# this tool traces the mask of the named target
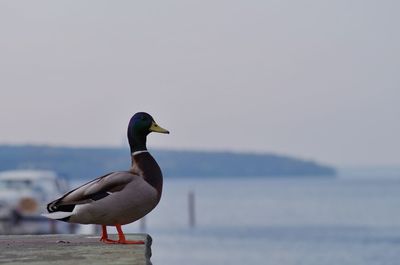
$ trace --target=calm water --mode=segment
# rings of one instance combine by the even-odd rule
[[[291,265],[295,264],[314,265],[400,264],[400,179],[390,179],[271,179],[249,178],[247,179],[169,179],[165,181],[165,188],[161,203],[146,219],[147,231],[153,238],[153,255],[152,260],[155,265],[198,264],[216,264]],[[190,189],[196,193],[196,227],[192,229],[188,227],[187,194]],[[132,224],[125,227],[126,232],[139,232],[139,224]]]

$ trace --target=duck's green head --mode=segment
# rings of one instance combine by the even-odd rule
[[[131,153],[138,151],[147,150],[146,145],[146,141],[147,135],[151,132],[155,132],[168,134],[169,131],[159,126],[154,120],[152,116],[147,113],[143,112],[139,112],[134,114],[130,120],[127,133],[128,139],[130,145]]]

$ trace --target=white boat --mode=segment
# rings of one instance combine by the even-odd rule
[[[52,222],[40,215],[46,211],[47,203],[59,197],[69,189],[66,181],[58,176],[55,172],[43,170],[12,170],[0,172],[0,234],[27,234],[60,233],[73,233],[76,227],[70,224],[59,222]]]

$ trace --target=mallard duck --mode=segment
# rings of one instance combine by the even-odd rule
[[[97,178],[67,193],[61,197],[51,202],[47,206],[48,214],[44,214],[46,217],[67,222],[85,224],[98,224],[102,226],[102,235],[100,240],[106,243],[137,244],[143,244],[143,241],[127,241],[121,227],[121,226],[135,221],[143,217],[156,207],[161,197],[163,180],[161,170],[154,158],[151,156],[146,147],[146,142],[147,136],[150,132],[169,133],[169,131],[159,126],[150,115],[144,112],[134,114],[129,123],[127,134],[130,147],[132,163],[130,169],[126,171],[113,172]],[[115,226],[118,232],[119,240],[108,239],[107,226]]]

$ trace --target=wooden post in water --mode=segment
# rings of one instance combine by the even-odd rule
[[[146,231],[146,219],[145,219],[146,217],[145,216],[143,217],[139,220],[139,229],[142,233]]]
[[[189,226],[190,228],[194,228],[196,223],[195,220],[195,195],[194,191],[189,191],[188,196],[188,202],[189,220]]]

